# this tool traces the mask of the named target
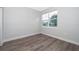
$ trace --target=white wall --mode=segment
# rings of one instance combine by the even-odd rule
[[[40,12],[37,11],[29,8],[24,7],[26,8],[20,7],[10,7],[6,8],[8,7],[4,8],[4,41],[6,41],[8,39],[18,37],[25,35],[27,36],[31,34],[39,33],[40,29],[40,22],[39,24],[40,18]]]
[[[42,11],[42,13],[50,12],[51,11],[58,10],[58,26],[56,27],[51,28],[40,28],[40,17],[40,12],[34,10],[29,8],[22,8],[24,7],[20,8],[22,7],[16,8],[10,8],[12,7],[8,8],[6,8],[8,7],[4,8],[4,34],[3,32],[4,36],[4,41],[7,41],[7,39],[13,38],[25,35],[29,36],[27,35],[34,33],[39,33],[40,31],[40,29],[41,29],[41,32],[47,34],[53,35],[64,38],[65,39],[73,41],[79,43],[79,25],[78,27],[79,23],[79,15],[78,17],[79,13],[79,8],[75,7],[76,8],[72,7],[69,8],[69,7],[64,8],[66,7],[62,7],[50,8],[46,10]]]
[[[0,44],[1,46],[2,36],[2,8],[0,8]]]
[[[51,8],[47,10],[42,11],[43,14],[47,12],[54,11],[54,10],[58,10],[58,26],[57,27],[49,28],[42,28],[42,33],[51,35],[54,36],[52,35],[59,37],[64,38],[64,41],[66,38],[66,42],[68,40],[73,41],[79,43],[79,8],[77,7],[57,7],[59,8],[55,7],[57,8]]]

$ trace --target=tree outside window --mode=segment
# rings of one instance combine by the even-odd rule
[[[42,26],[47,27],[56,27],[57,25],[57,15],[58,11],[52,11],[54,12],[47,13],[42,15]]]

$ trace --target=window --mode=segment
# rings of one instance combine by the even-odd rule
[[[42,15],[42,26],[47,27],[56,27],[57,25],[57,15],[58,11],[52,11],[54,12],[47,13]]]

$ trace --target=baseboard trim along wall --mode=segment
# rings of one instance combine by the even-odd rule
[[[3,42],[8,42],[9,41],[18,39],[31,36],[33,35],[40,34],[48,35],[48,36],[56,38],[70,43],[74,44],[79,45],[79,43],[77,42],[66,39],[64,39],[64,38],[53,35],[52,35],[45,33],[33,33],[31,34],[25,35],[17,37],[6,39],[1,42],[0,45],[1,46],[5,43]]]
[[[60,37],[53,35],[45,33],[40,33],[46,35],[47,35],[51,37],[57,38],[57,39],[65,41],[76,45],[79,45],[79,43],[74,41],[70,40]]]
[[[25,35],[12,38],[6,39],[5,38],[2,42],[2,45],[1,46],[6,42],[13,40],[22,39],[20,38],[28,37],[34,35],[39,34],[41,33],[34,33],[26,35]]]

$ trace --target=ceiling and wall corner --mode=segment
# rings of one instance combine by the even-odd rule
[[[51,7],[29,7],[35,10],[40,11],[40,12],[49,8]]]

